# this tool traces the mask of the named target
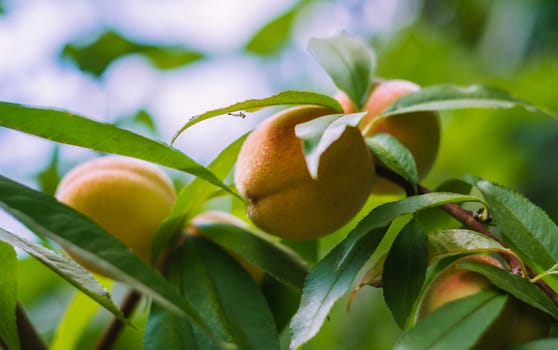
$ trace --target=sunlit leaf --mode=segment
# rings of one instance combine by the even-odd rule
[[[506,91],[491,87],[480,85],[475,85],[464,87],[453,85],[445,84],[427,87],[413,93],[403,96],[386,109],[383,114],[388,115],[399,114],[417,111],[448,110],[470,108],[498,108],[509,109],[517,106],[522,107],[531,112],[541,113],[554,118],[558,117],[552,113],[543,110],[510,94]]]
[[[497,287],[504,290],[518,299],[530,305],[551,315],[558,320],[558,307],[546,294],[527,279],[522,277],[505,271],[497,267],[487,264],[471,261],[465,261],[458,264],[456,268],[462,268],[478,272],[482,274],[488,279]]]
[[[50,161],[46,168],[40,171],[36,176],[40,187],[43,192],[50,194],[54,194],[57,186],[61,178],[58,170],[59,148],[58,146],[55,146],[53,151],[51,157]]]
[[[57,327],[53,340],[50,345],[50,350],[58,350],[75,349],[83,333],[99,309],[99,304],[94,302],[85,294],[78,291],[74,296],[69,304],[66,308],[64,315]],[[108,280],[103,284],[107,285]]]
[[[394,202],[387,203],[376,208],[364,217],[343,242],[341,253],[339,257],[339,265],[343,264],[344,262],[360,245],[361,240],[366,239],[366,237],[372,229],[388,225],[391,221],[400,216],[414,213],[421,210],[440,206],[445,204],[469,202],[475,202],[484,203],[483,199],[473,196],[460,194],[439,192],[410,197]]]
[[[497,242],[489,238],[482,234],[475,231],[463,229],[452,229],[433,232],[428,235],[430,263],[449,256],[466,253],[494,251],[503,252],[507,252],[507,249]]]
[[[291,335],[290,349],[296,349],[316,335],[335,302],[348,292],[358,273],[375,250],[386,233],[387,228],[378,228],[370,232],[351,256],[339,268],[338,259],[343,247],[342,243],[337,246],[310,271],[306,280],[299,308],[290,323]]]
[[[147,56],[158,68],[165,69],[178,67],[195,61],[203,58],[203,54],[180,46],[165,46],[145,44],[132,41],[113,31],[106,31],[99,36],[94,42],[84,46],[76,44],[69,44],[64,47],[63,51],[63,55],[69,57],[76,62],[79,68],[84,71],[89,72],[96,76],[100,76],[113,61],[123,56],[131,54],[141,54]]]
[[[216,246],[199,236],[186,236],[184,245],[172,253],[166,268],[166,275],[197,308],[199,312],[211,319],[210,329],[222,339],[226,339],[240,349],[252,350],[269,349],[279,349],[279,339],[270,310],[258,287],[246,272],[234,261],[232,257]],[[167,311],[155,308],[150,317],[144,337],[145,349],[186,349],[191,350],[214,349],[217,345],[194,325],[190,324],[186,319],[179,319]]]
[[[17,259],[15,251],[12,245],[4,243],[1,237],[4,231],[0,228],[0,319],[0,349],[4,343],[10,349],[19,350],[20,346],[18,332],[16,317],[17,293]]]
[[[410,183],[416,192],[416,188],[419,180],[415,161],[410,151],[394,137],[392,135],[385,133],[379,133],[365,138],[366,143],[376,156],[386,166],[400,175]]]
[[[428,243],[426,234],[420,224],[415,220],[411,220],[402,230],[397,236],[388,254],[384,264],[383,277],[384,298],[395,320],[402,329],[404,328],[415,303],[421,290],[425,277],[428,264]]]
[[[215,175],[183,153],[176,149],[164,144],[109,124],[102,123],[64,111],[39,108],[4,102],[0,102],[0,126],[2,126],[45,138],[56,142],[89,148],[97,151],[117,154],[134,157],[192,174],[210,182],[224,189],[229,190]]]
[[[558,260],[558,227],[548,216],[545,212],[519,193],[486,181],[479,181],[477,186],[489,204],[490,212],[495,222],[501,230],[503,238],[513,243],[519,255],[538,264],[544,269],[550,269]]]
[[[366,113],[356,113],[347,115],[339,114],[327,115],[302,123],[295,125],[295,135],[302,140],[306,163],[311,176],[316,179],[318,176],[319,161],[322,155],[328,148],[332,144],[340,138],[348,127],[357,127],[359,122]]]
[[[333,98],[319,93],[303,91],[284,91],[269,97],[258,99],[252,99],[233,104],[226,107],[211,110],[190,118],[176,133],[172,138],[171,145],[175,141],[180,134],[193,125],[210,118],[230,113],[242,111],[248,111],[265,107],[283,105],[303,105],[305,104],[318,105],[331,108],[336,111],[343,112],[340,104]]]
[[[321,39],[311,39],[309,45],[310,51],[314,57],[321,65],[329,75],[336,86],[347,94],[359,110],[363,107],[368,96],[370,90],[376,62],[375,55],[367,44],[356,38],[342,34],[334,37]]]
[[[141,258],[134,253],[129,248],[90,219],[69,207],[59,202],[53,197],[29,188],[0,176],[0,206],[13,216],[24,224],[33,232],[43,237],[47,237],[57,242],[68,251],[73,253],[92,264],[97,266],[112,276],[128,284],[164,307],[182,317],[188,317],[202,328],[208,330],[209,337],[214,336],[209,330],[206,319],[186,300],[181,296],[171,284]],[[71,269],[72,275],[78,275],[71,281],[76,281],[78,277],[84,278],[85,274]],[[12,235],[2,235],[13,239]],[[69,265],[67,262],[62,262],[63,266]]]
[[[155,261],[164,247],[178,234],[182,231],[182,227],[187,215],[190,215],[203,205],[215,190],[215,186],[196,177],[193,181],[181,189],[173,206],[169,214],[155,234],[152,240],[152,259]],[[246,137],[246,134],[229,145],[209,164],[208,169],[213,173],[220,178],[225,178],[232,170],[235,164],[240,149]]]
[[[418,322],[415,327],[406,332],[395,346],[395,350],[468,350],[478,341],[483,333],[498,316],[503,309],[508,297],[489,289],[486,289],[471,296],[448,303],[444,305],[424,319]]]

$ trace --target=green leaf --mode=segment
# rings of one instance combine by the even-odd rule
[[[203,233],[203,235],[227,250],[231,251],[241,256],[253,264],[259,267],[278,280],[296,289],[302,289],[308,268],[305,262],[296,253],[274,241],[248,229],[229,224],[217,223],[202,223],[195,226]]]
[[[498,316],[503,309],[507,300],[507,296],[498,294],[495,290],[486,289],[469,297],[463,298],[446,304],[419,322],[416,326],[405,333],[395,347],[396,350],[468,350],[478,341],[483,333]]]
[[[189,235],[185,237],[184,246],[173,252],[167,264],[166,275],[197,308],[199,312],[211,319],[210,327],[214,333],[234,344],[239,349],[253,350],[268,349],[279,349],[279,339],[271,313],[261,292],[247,273],[235,262],[231,256],[202,237]],[[216,345],[196,326],[183,319],[177,319],[174,315],[162,310],[156,310],[151,314],[144,337],[145,349],[185,349],[192,350],[215,349]]]
[[[411,220],[402,230],[396,238],[385,260],[382,279],[384,291],[384,298],[395,320],[402,329],[404,328],[415,303],[419,295],[425,279],[426,271],[428,264],[428,242],[425,231],[416,220]]]
[[[533,261],[545,270],[551,268],[558,260],[558,227],[543,210],[532,203],[521,194],[487,181],[479,181],[477,186],[489,204],[490,212],[496,224],[501,229],[503,238],[511,243],[516,247],[516,251],[520,256],[528,261]]]
[[[543,339],[527,343],[522,344],[514,345],[510,347],[506,348],[506,350],[554,350],[558,349],[558,338],[550,338],[548,339]]]
[[[558,320],[558,306],[541,290],[528,280],[517,275],[510,273],[499,268],[488,264],[470,261],[465,261],[458,264],[457,267],[481,273],[497,287],[507,292],[518,299],[538,309],[551,315]]]
[[[113,302],[109,292],[86,270],[68,258],[33,242],[24,239],[12,233],[0,228],[0,241],[8,243],[24,251],[35,258],[70,283],[122,320],[125,320],[118,308]]]
[[[215,191],[215,187],[208,182],[195,178],[187,185],[181,189],[173,206],[169,214],[155,234],[152,240],[152,262],[155,262],[163,248],[175,237],[182,231],[182,227],[187,217],[197,211],[210,197]],[[225,178],[230,174],[233,169],[241,147],[247,135],[247,133],[230,144],[209,164],[208,169],[220,178]]]
[[[332,144],[340,138],[348,127],[357,127],[360,121],[366,113],[364,112],[345,115],[341,114],[326,115],[303,123],[295,125],[295,135],[302,140],[306,163],[310,174],[315,180],[318,176],[319,161],[322,155],[328,148]]]
[[[76,349],[78,343],[82,335],[99,309],[99,304],[93,301],[85,294],[78,291],[73,297],[71,302],[66,308],[64,315],[57,327],[52,343],[50,345],[50,350],[57,350]]]
[[[339,265],[343,264],[358,248],[363,240],[365,240],[370,231],[375,228],[385,226],[398,217],[407,214],[412,214],[418,211],[430,208],[441,206],[445,204],[468,202],[479,202],[485,204],[483,200],[474,196],[460,194],[441,192],[435,192],[406,198],[398,201],[384,204],[376,208],[366,215],[350,233],[347,238],[343,241],[342,246],[341,253],[339,257]]]
[[[33,232],[43,237],[47,237],[61,244],[65,249],[78,255],[92,264],[99,266],[109,274],[130,285],[146,296],[150,297],[159,304],[180,316],[186,316],[205,329],[209,329],[206,321],[191,304],[186,301],[167,280],[120,241],[111,235],[90,219],[69,207],[62,204],[53,197],[29,188],[0,176],[0,206],[24,224]],[[210,336],[215,336],[208,331]]]
[[[355,104],[358,110],[362,109],[369,94],[376,63],[375,54],[365,43],[358,39],[343,34],[334,37],[322,39],[311,39],[309,43],[310,52],[330,76],[334,83],[340,90],[344,91]]]
[[[475,85],[464,87],[453,85],[445,84],[427,87],[415,92],[402,97],[397,100],[383,112],[383,116],[419,111],[448,110],[471,108],[496,108],[509,109],[517,106],[522,107],[531,112],[535,112],[544,114],[553,118],[558,119],[556,115],[551,112],[544,111],[518,98],[513,96],[506,91],[491,87],[480,85]]]
[[[275,18],[259,30],[249,41],[246,46],[246,51],[259,55],[272,55],[277,53],[283,49],[288,44],[291,34],[291,29],[295,18],[300,6],[296,6],[283,14]]]
[[[464,229],[452,229],[433,232],[428,235],[430,262],[437,261],[446,257],[465,253],[482,252],[494,251],[505,252],[507,249],[497,242],[475,231]]]
[[[190,118],[185,125],[180,128],[172,138],[171,145],[177,139],[180,134],[193,125],[208,119],[214,117],[241,111],[248,111],[258,109],[265,107],[283,105],[302,105],[306,104],[317,105],[331,108],[336,111],[342,112],[342,108],[338,101],[328,96],[319,93],[303,91],[284,91],[269,97],[258,99],[251,99],[236,103],[229,106],[208,111],[196,116]],[[245,116],[242,112],[240,116]]]
[[[164,144],[123,129],[118,128],[112,125],[94,121],[81,116],[58,110],[36,108],[12,103],[0,102],[0,125],[9,128],[45,138],[56,142],[89,148],[97,151],[117,154],[134,157],[168,167],[180,170],[202,178],[226,190],[231,191],[215,175],[183,153],[176,149]]]
[[[419,180],[415,161],[410,151],[394,137],[392,135],[385,133],[379,133],[372,136],[364,138],[366,143],[376,156],[383,164],[403,177],[412,185],[416,192],[417,185]]]
[[[198,60],[204,57],[202,53],[186,49],[182,46],[162,46],[145,44],[134,42],[113,31],[106,31],[99,36],[95,41],[85,46],[81,46],[76,44],[69,44],[64,47],[62,54],[70,58],[75,61],[81,70],[92,73],[95,76],[100,76],[113,61],[123,56],[131,54],[141,54],[147,56],[159,69],[168,69],[178,67]]]
[[[378,228],[369,232],[369,233],[348,259],[339,267],[338,259],[343,247],[342,243],[338,245],[323,258],[310,272],[307,277],[303,291],[299,309],[290,322],[291,340],[290,348],[295,349],[307,342],[318,332],[334,303],[348,291],[357,275],[377,247],[387,231],[387,228]]]
[[[17,293],[17,259],[15,251],[11,245],[0,241],[0,330],[0,348],[2,348],[2,343],[6,345],[8,349],[19,350],[20,348],[16,317]],[[1,228],[0,235],[4,232]]]

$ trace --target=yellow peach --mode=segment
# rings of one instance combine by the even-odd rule
[[[118,156],[109,156],[95,159],[84,163],[76,167],[66,174],[58,186],[56,193],[57,199],[87,216],[132,249],[136,253],[149,263],[151,254],[151,241],[154,233],[163,220],[168,214],[175,200],[175,191],[171,181],[166,174],[154,165],[136,159]],[[91,271],[105,275],[107,274],[74,254],[71,256]]]

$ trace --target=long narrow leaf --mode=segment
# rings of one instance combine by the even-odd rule
[[[369,233],[348,260],[344,263],[342,267],[338,267],[338,258],[343,248],[342,244],[338,245],[310,271],[306,280],[299,309],[292,319],[290,324],[291,334],[290,349],[296,349],[309,340],[319,331],[331,308],[337,300],[347,293],[358,273],[375,250],[387,231],[387,228],[378,228]]]
[[[179,129],[172,139],[171,144],[175,141],[180,134],[193,125],[210,118],[234,112],[252,110],[270,106],[287,105],[297,105],[308,104],[324,106],[331,108],[336,111],[343,112],[340,104],[334,99],[328,96],[319,93],[302,91],[285,91],[269,97],[258,99],[253,99],[247,100],[224,107],[208,111],[189,119],[184,126]]]
[[[504,239],[513,243],[518,253],[529,261],[533,261],[544,269],[550,269],[558,260],[558,227],[548,216],[545,212],[519,193],[486,181],[479,181],[477,186],[489,204],[490,212],[501,231]]]
[[[90,219],[69,207],[64,205],[51,196],[33,190],[27,187],[0,176],[0,206],[24,224],[32,231],[41,236],[50,238],[59,243],[66,249],[76,254],[93,264],[97,265],[111,275],[131,285],[143,294],[152,298],[156,302],[180,316],[186,316],[206,330],[210,336],[214,336],[210,331],[204,316],[199,314],[195,307],[182,297],[168,281],[120,241],[111,235]]]
[[[424,88],[419,91],[406,95],[399,99],[384,111],[384,116],[419,111],[444,110],[448,110],[470,108],[498,108],[509,109],[517,106],[522,107],[531,112],[541,113],[553,118],[558,118],[557,116],[550,112],[545,111],[508,93],[500,89],[481,85],[474,85],[466,87],[444,84]]]
[[[109,293],[90,273],[77,264],[66,257],[58,254],[44,247],[13,234],[0,228],[0,240],[8,243],[24,251],[32,256],[76,287],[123,321],[124,319],[118,308],[113,302]]]
[[[56,142],[89,148],[98,151],[134,157],[192,174],[212,183],[226,190],[231,191],[213,173],[178,150],[169,146],[124,129],[108,124],[102,123],[68,112],[57,110],[39,108],[4,102],[0,102],[0,125],[9,128],[45,138]]]

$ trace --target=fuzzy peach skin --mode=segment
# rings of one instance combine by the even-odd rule
[[[132,249],[136,253],[149,263],[151,254],[151,241],[154,233],[163,220],[169,213],[176,197],[175,191],[171,181],[165,173],[152,164],[131,158],[116,156],[107,156],[88,161],[76,167],[67,173],[58,186],[56,193],[57,199],[89,217],[110,233]],[[105,275],[107,274],[75,255],[70,255],[91,271]]]
[[[315,106],[299,106],[282,111],[262,123],[248,136],[241,149],[236,166],[235,183],[239,191],[247,199],[247,214],[256,226],[267,232],[289,240],[300,240],[315,239],[331,233],[345,224],[355,215],[365,202],[370,192],[374,175],[374,162],[358,128],[350,127],[325,151],[320,160],[317,179],[311,177],[305,162],[301,140],[295,136],[295,125],[316,118],[337,112],[323,107]]]
[[[366,137],[381,133],[388,133],[398,139],[412,154],[416,162],[419,179],[423,179],[429,172],[433,165],[436,158],[440,142],[440,119],[437,112],[415,112],[391,116],[380,120],[376,123],[369,124],[388,107],[400,97],[420,90],[419,86],[412,82],[404,80],[386,80],[373,83],[370,95],[362,111],[368,112],[361,122],[360,127]],[[382,178],[377,178],[372,191],[379,194],[390,194],[402,191],[396,185]],[[357,108],[343,92],[339,92],[336,97],[342,106],[345,113],[357,113]]]
[[[549,316],[515,298],[510,296],[502,312],[489,328],[485,332],[475,345],[474,350],[493,349],[502,349],[508,346],[527,342],[548,336],[550,329],[550,320]],[[444,269],[434,280],[427,289],[417,310],[417,320],[419,321],[442,306],[452,301],[472,295],[486,288],[494,288],[487,278],[479,273],[468,270],[456,268],[457,264],[466,261],[477,261],[503,268],[502,264],[497,260],[491,257],[482,255],[471,255],[459,259]]]

